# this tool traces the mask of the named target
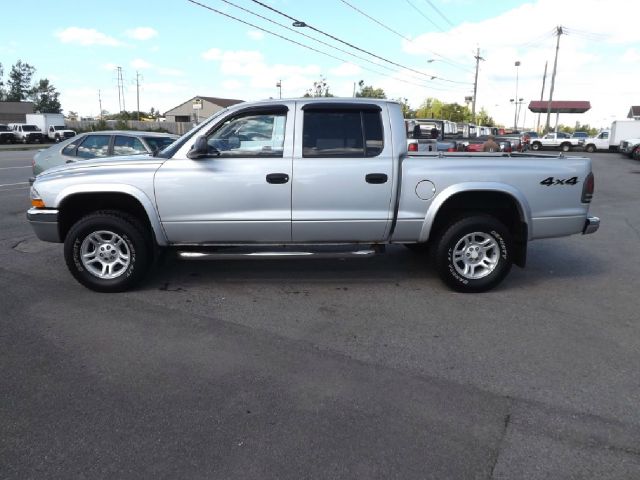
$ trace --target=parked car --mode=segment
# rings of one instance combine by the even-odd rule
[[[577,131],[571,134],[570,138],[586,139],[589,138],[589,134],[587,132]]]
[[[610,150],[610,130],[602,130],[598,135],[594,137],[590,137],[585,140],[584,150],[590,153],[594,152],[597,150]]]
[[[386,244],[430,245],[436,270],[445,284],[461,292],[482,292],[497,286],[507,275],[513,263],[524,267],[528,242],[534,239],[593,233],[599,228],[599,219],[588,215],[595,184],[590,159],[577,157],[566,160],[519,155],[516,162],[506,153],[471,154],[438,152],[408,155],[404,121],[400,103],[374,99],[309,98],[241,103],[220,111],[153,157],[123,157],[58,166],[38,176],[30,191],[32,206],[26,216],[40,240],[64,243],[64,257],[71,274],[83,285],[96,291],[111,292],[127,290],[143,279],[159,249],[173,249],[183,258],[282,258],[336,255],[362,258],[383,251]],[[212,246],[231,247],[212,252]]]
[[[488,140],[488,136],[486,137],[480,137],[475,140],[471,140],[469,144],[465,148],[465,152],[483,152],[484,143]],[[494,140],[500,147],[500,152],[510,153],[513,151],[512,148],[511,139],[507,138],[496,137]]]
[[[16,142],[27,143],[42,143],[44,139],[42,131],[35,125],[29,124],[12,123],[8,125],[13,131],[15,138]]]
[[[618,151],[620,145],[622,141],[633,138],[640,138],[640,121],[636,120],[618,120],[612,122],[609,138],[609,151]]]
[[[0,143],[13,143],[17,140],[15,140],[15,136],[12,129],[8,126],[3,124],[0,124]]]
[[[33,164],[33,174],[37,175],[54,166],[90,159],[127,155],[149,155],[161,150],[176,140],[179,136],[170,134],[153,132],[119,131],[100,131],[82,134],[40,151],[34,157]]]
[[[640,149],[640,138],[632,138],[624,140],[620,143],[619,152],[625,154],[630,158],[634,158],[633,157],[636,151]]]
[[[565,152],[569,152],[572,148],[583,147],[584,143],[584,139],[574,138],[570,138],[567,134],[560,132],[556,133],[549,133],[541,138],[536,139],[531,142],[531,149],[535,151],[546,149],[559,149]]]

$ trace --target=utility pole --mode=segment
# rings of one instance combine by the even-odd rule
[[[544,92],[545,88],[546,78],[547,73],[548,61],[546,61],[545,64],[544,72],[543,77],[542,87],[540,99],[541,103],[543,100]],[[536,132],[540,133],[540,132],[539,128],[540,124],[541,113],[538,113],[538,117],[537,121]]]
[[[121,91],[120,82],[121,74],[120,76],[121,68],[120,66],[116,67],[117,79],[117,89],[118,93],[119,109],[120,114],[122,111],[122,106]]]
[[[101,96],[101,92],[99,89],[98,93],[99,105],[99,112],[100,120],[103,120],[103,116],[102,111],[103,111],[102,107]]]
[[[140,114],[139,95],[139,81],[140,75],[137,70],[136,73],[136,88],[137,108],[137,120],[140,121]]]
[[[479,62],[480,60],[484,61],[485,59],[480,56],[480,50],[478,46],[476,54],[474,57],[476,60],[476,65],[475,76],[474,87],[472,107],[472,120],[475,124],[476,101],[477,93],[478,74],[479,68]]]
[[[519,67],[522,63],[519,61],[515,61],[516,73],[516,89],[514,103],[515,103],[514,120],[514,131],[518,130],[517,124],[519,111],[518,108],[518,91],[519,71]]]
[[[547,107],[547,114],[545,127],[545,131],[548,131],[550,126],[550,119],[551,103],[553,99],[553,94],[554,90],[557,67],[560,39],[561,35],[564,33],[562,26],[558,26],[556,30],[557,40],[553,72],[551,81],[549,101]]]

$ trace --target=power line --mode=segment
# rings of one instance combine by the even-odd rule
[[[386,65],[378,63],[359,55],[353,53],[304,33],[300,31],[256,13],[248,9],[238,5],[228,0],[219,0],[221,1],[268,22],[307,38],[353,57],[391,71],[396,72],[397,70]]]
[[[359,9],[350,3],[345,0],[339,0],[357,12],[401,38],[409,42],[415,43],[415,39],[412,39],[404,35],[389,27],[382,22],[376,19],[370,15],[363,11]],[[452,66],[466,71],[471,73],[470,69],[452,60],[437,52],[427,49],[425,50],[435,56],[439,57],[441,62],[448,64]]]
[[[424,0],[447,22],[451,27],[454,27],[454,25],[439,9],[435,6],[431,0]]]
[[[244,24],[252,27],[256,29],[275,36],[281,39],[294,44],[329,57],[342,62],[347,62],[347,60],[302,43],[296,41],[272,31],[238,18],[231,15],[199,2],[195,0],[186,0],[189,2],[216,13]],[[431,85],[413,82],[408,80],[390,76],[367,67],[360,65],[359,66],[365,70],[370,71],[378,75],[392,78],[393,80],[422,87],[430,88],[437,90],[445,91],[445,89],[441,89]]]
[[[361,48],[351,43],[341,39],[335,36],[310,25],[303,21],[296,19],[285,13],[258,0],[251,0],[251,1],[288,19],[293,21],[293,26],[300,27],[306,27],[333,40],[346,45],[354,49],[367,54],[388,63],[423,76],[428,77],[432,80],[436,78],[440,80],[455,83],[469,84],[469,82],[460,82],[428,74],[385,58],[367,50]]]
[[[440,26],[436,24],[436,23],[417,7],[409,0],[404,0],[424,18],[428,21],[436,28],[440,31],[442,32],[443,30]]]

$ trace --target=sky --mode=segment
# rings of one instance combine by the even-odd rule
[[[590,100],[593,109],[582,115],[561,115],[560,123],[572,125],[577,121],[605,128],[615,119],[625,119],[631,105],[640,105],[640,2],[627,0],[347,0],[260,0],[265,4],[316,29],[291,26],[293,21],[251,0],[197,0],[204,5],[254,25],[247,25],[186,0],[60,0],[40,3],[29,15],[29,23],[3,20],[0,32],[0,62],[4,66],[4,83],[11,66],[19,59],[37,68],[34,80],[47,77],[61,94],[60,98],[64,112],[74,111],[83,116],[99,115],[99,91],[103,109],[113,113],[119,111],[116,65],[123,68],[126,110],[136,110],[136,74],[139,80],[140,109],[166,111],[198,95],[251,100],[278,97],[277,83],[281,81],[283,97],[300,97],[322,76],[335,96],[352,96],[357,81],[385,90],[388,98],[406,98],[415,109],[428,97],[462,104],[473,92],[477,48],[482,58],[478,75],[477,110],[484,107],[498,123],[512,127],[516,111],[510,99],[522,98],[525,103],[518,116],[519,127],[534,128],[538,117],[525,109],[530,100],[540,100],[545,62],[549,62],[544,99],[548,98],[556,44],[555,27],[562,25],[554,100]],[[365,51],[359,51],[321,34],[317,29]],[[313,47],[309,50],[284,38]]]

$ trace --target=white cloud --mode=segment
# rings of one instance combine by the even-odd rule
[[[158,32],[154,29],[150,27],[136,27],[138,28],[128,30],[125,32],[127,36],[133,39],[138,40],[144,41],[149,40],[157,36]]]
[[[637,64],[640,63],[640,52],[639,52],[634,48],[628,48],[624,53],[620,59],[624,62],[633,63]]]
[[[107,63],[102,65],[102,69],[111,71],[116,70],[116,69],[118,66],[117,64],[113,63]]]
[[[135,69],[146,69],[151,68],[152,64],[142,59],[137,58],[139,59],[135,59],[130,62],[130,66]]]
[[[228,90],[237,90],[243,87],[244,85],[242,82],[237,80],[231,79],[232,80],[227,80],[223,82],[222,83],[223,88],[227,89]]]
[[[282,82],[283,96],[290,96],[295,97],[303,95],[306,90],[312,86],[314,80],[318,79],[322,71],[320,67],[314,64],[306,65],[268,64],[261,52],[253,50],[224,51],[217,48],[213,48],[201,53],[204,59],[218,62],[219,71],[224,75],[229,76],[245,78],[247,87],[243,91],[239,85],[231,83],[223,87],[233,96],[237,98],[246,98],[250,96],[255,99],[273,96],[279,93],[275,86],[278,81]]]
[[[344,77],[354,76],[360,74],[362,70],[360,67],[351,63],[343,63],[337,67],[330,70],[329,71],[330,74],[335,76]]]
[[[78,44],[84,46],[98,45],[107,46],[119,46],[124,45],[120,41],[94,29],[75,27],[69,27],[65,29],[57,32],[54,35],[63,43],[69,43]]]
[[[250,30],[247,32],[247,36],[252,39],[255,40],[262,40],[264,37],[264,32],[257,30]]]

